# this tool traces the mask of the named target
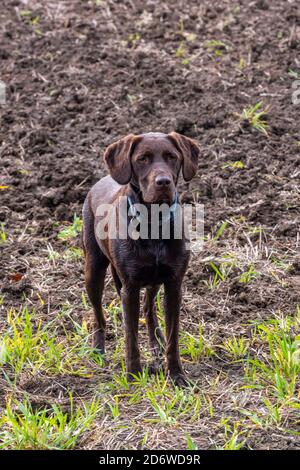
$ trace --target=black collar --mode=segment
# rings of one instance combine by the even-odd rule
[[[129,183],[132,190],[137,194],[141,193],[140,192],[140,190],[139,186],[138,186],[135,184],[131,182]]]
[[[130,209],[129,214],[133,220],[134,219],[141,221],[140,220],[140,216],[135,206],[135,204],[139,202],[138,201],[134,201],[132,197],[129,194],[127,197],[129,209]],[[163,221],[165,222],[169,220],[174,220],[174,216],[179,204],[179,196],[177,191],[176,191],[174,199],[171,204],[170,207],[168,217]],[[163,224],[162,223],[162,220],[160,220],[159,225]]]

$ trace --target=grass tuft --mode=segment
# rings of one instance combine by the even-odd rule
[[[58,233],[58,237],[62,240],[69,240],[69,239],[77,237],[80,232],[82,231],[82,227],[83,223],[81,218],[80,218],[75,214],[74,213],[73,223],[63,229]]]
[[[250,126],[266,136],[268,136],[268,132],[269,126],[265,118],[268,114],[269,107],[265,107],[264,109],[261,109],[263,103],[259,102],[254,105],[248,107],[243,110],[242,114],[235,114],[240,120],[248,122]]]
[[[54,405],[38,410],[34,409],[27,398],[23,402],[7,401],[5,412],[0,421],[1,428],[0,435],[0,449],[29,450],[50,450],[73,449],[83,433],[89,429],[99,410],[99,403],[96,399],[89,403],[85,403],[80,407],[74,407],[72,397],[70,394],[70,412],[65,412],[59,405]]]

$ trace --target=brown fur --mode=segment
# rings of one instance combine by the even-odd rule
[[[141,372],[140,354],[138,345],[139,293],[141,288],[146,287],[143,308],[148,328],[150,346],[154,356],[154,367],[158,367],[165,342],[163,335],[159,328],[155,308],[155,298],[161,284],[165,285],[164,305],[166,320],[166,346],[167,368],[170,375],[177,384],[183,384],[185,380],[179,356],[178,337],[182,282],[188,263],[189,253],[186,249],[186,239],[155,240],[109,239],[100,240],[95,230],[98,221],[96,211],[99,204],[110,203],[114,207],[121,196],[130,197],[133,201],[149,205],[163,202],[171,205],[174,200],[180,169],[186,182],[196,174],[199,148],[195,141],[174,132],[170,134],[154,133],[128,136],[109,146],[105,152],[104,157],[111,175],[103,178],[90,190],[84,203],[83,216],[84,223],[83,240],[85,255],[85,275],[87,292],[94,309],[96,320],[96,330],[94,334],[94,345],[101,353],[105,353],[105,328],[106,324],[101,304],[106,270],[110,263],[115,284],[122,301],[124,316],[126,343],[126,364],[129,375]]]

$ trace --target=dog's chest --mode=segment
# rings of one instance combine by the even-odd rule
[[[158,240],[142,244],[136,252],[132,253],[132,257],[130,265],[130,275],[135,279],[133,280],[143,286],[162,283],[174,276],[176,268],[174,263],[175,259],[172,260],[171,252],[167,244],[162,241]]]

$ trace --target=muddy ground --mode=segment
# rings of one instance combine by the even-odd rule
[[[182,201],[198,201],[205,205],[205,243],[202,251],[193,254],[184,285],[182,328],[192,332],[201,321],[205,336],[217,343],[232,334],[248,334],[249,322],[294,313],[299,302],[300,274],[299,242],[299,205],[300,151],[299,106],[292,103],[292,84],[300,70],[300,12],[298,2],[281,0],[235,1],[123,1],[69,1],[3,0],[0,15],[0,78],[6,85],[6,104],[0,105],[1,212],[0,219],[7,240],[1,245],[1,324],[5,332],[7,308],[27,305],[38,310],[44,321],[54,318],[64,305],[69,304],[75,321],[92,320],[91,311],[83,306],[81,299],[84,291],[82,261],[58,259],[56,263],[49,262],[49,249],[61,254],[70,246],[79,246],[79,237],[68,242],[58,239],[59,231],[81,213],[82,204],[89,189],[106,172],[101,156],[106,146],[124,134],[152,131],[176,131],[196,139],[201,147],[198,175],[189,184],[180,182]],[[285,438],[280,432],[262,432],[251,437],[248,446],[254,448],[300,448],[296,437]],[[255,129],[239,116],[245,108],[259,102],[267,109],[267,135]],[[221,364],[216,361],[185,365],[189,376],[204,385],[207,375]],[[85,395],[94,383],[64,376],[59,383],[71,388],[74,394]],[[46,377],[36,385],[36,378],[26,377],[20,385],[22,390],[47,395],[49,382]],[[214,275],[210,262],[226,271],[226,260],[231,257],[235,260],[225,281],[213,287]],[[152,447],[171,448],[183,443],[173,430],[166,441],[153,441]],[[203,447],[211,448],[215,431],[208,429],[193,438]],[[105,302],[110,302],[116,295],[108,277]],[[247,282],[240,282],[240,276],[253,268],[256,274]],[[112,447],[121,448],[126,433],[119,433]],[[221,237],[215,236],[222,223],[228,221]],[[104,438],[90,447],[101,448],[106,443]],[[108,335],[109,349],[114,347],[114,335]],[[128,433],[128,447],[138,446]],[[228,162],[243,162],[236,167]]]

